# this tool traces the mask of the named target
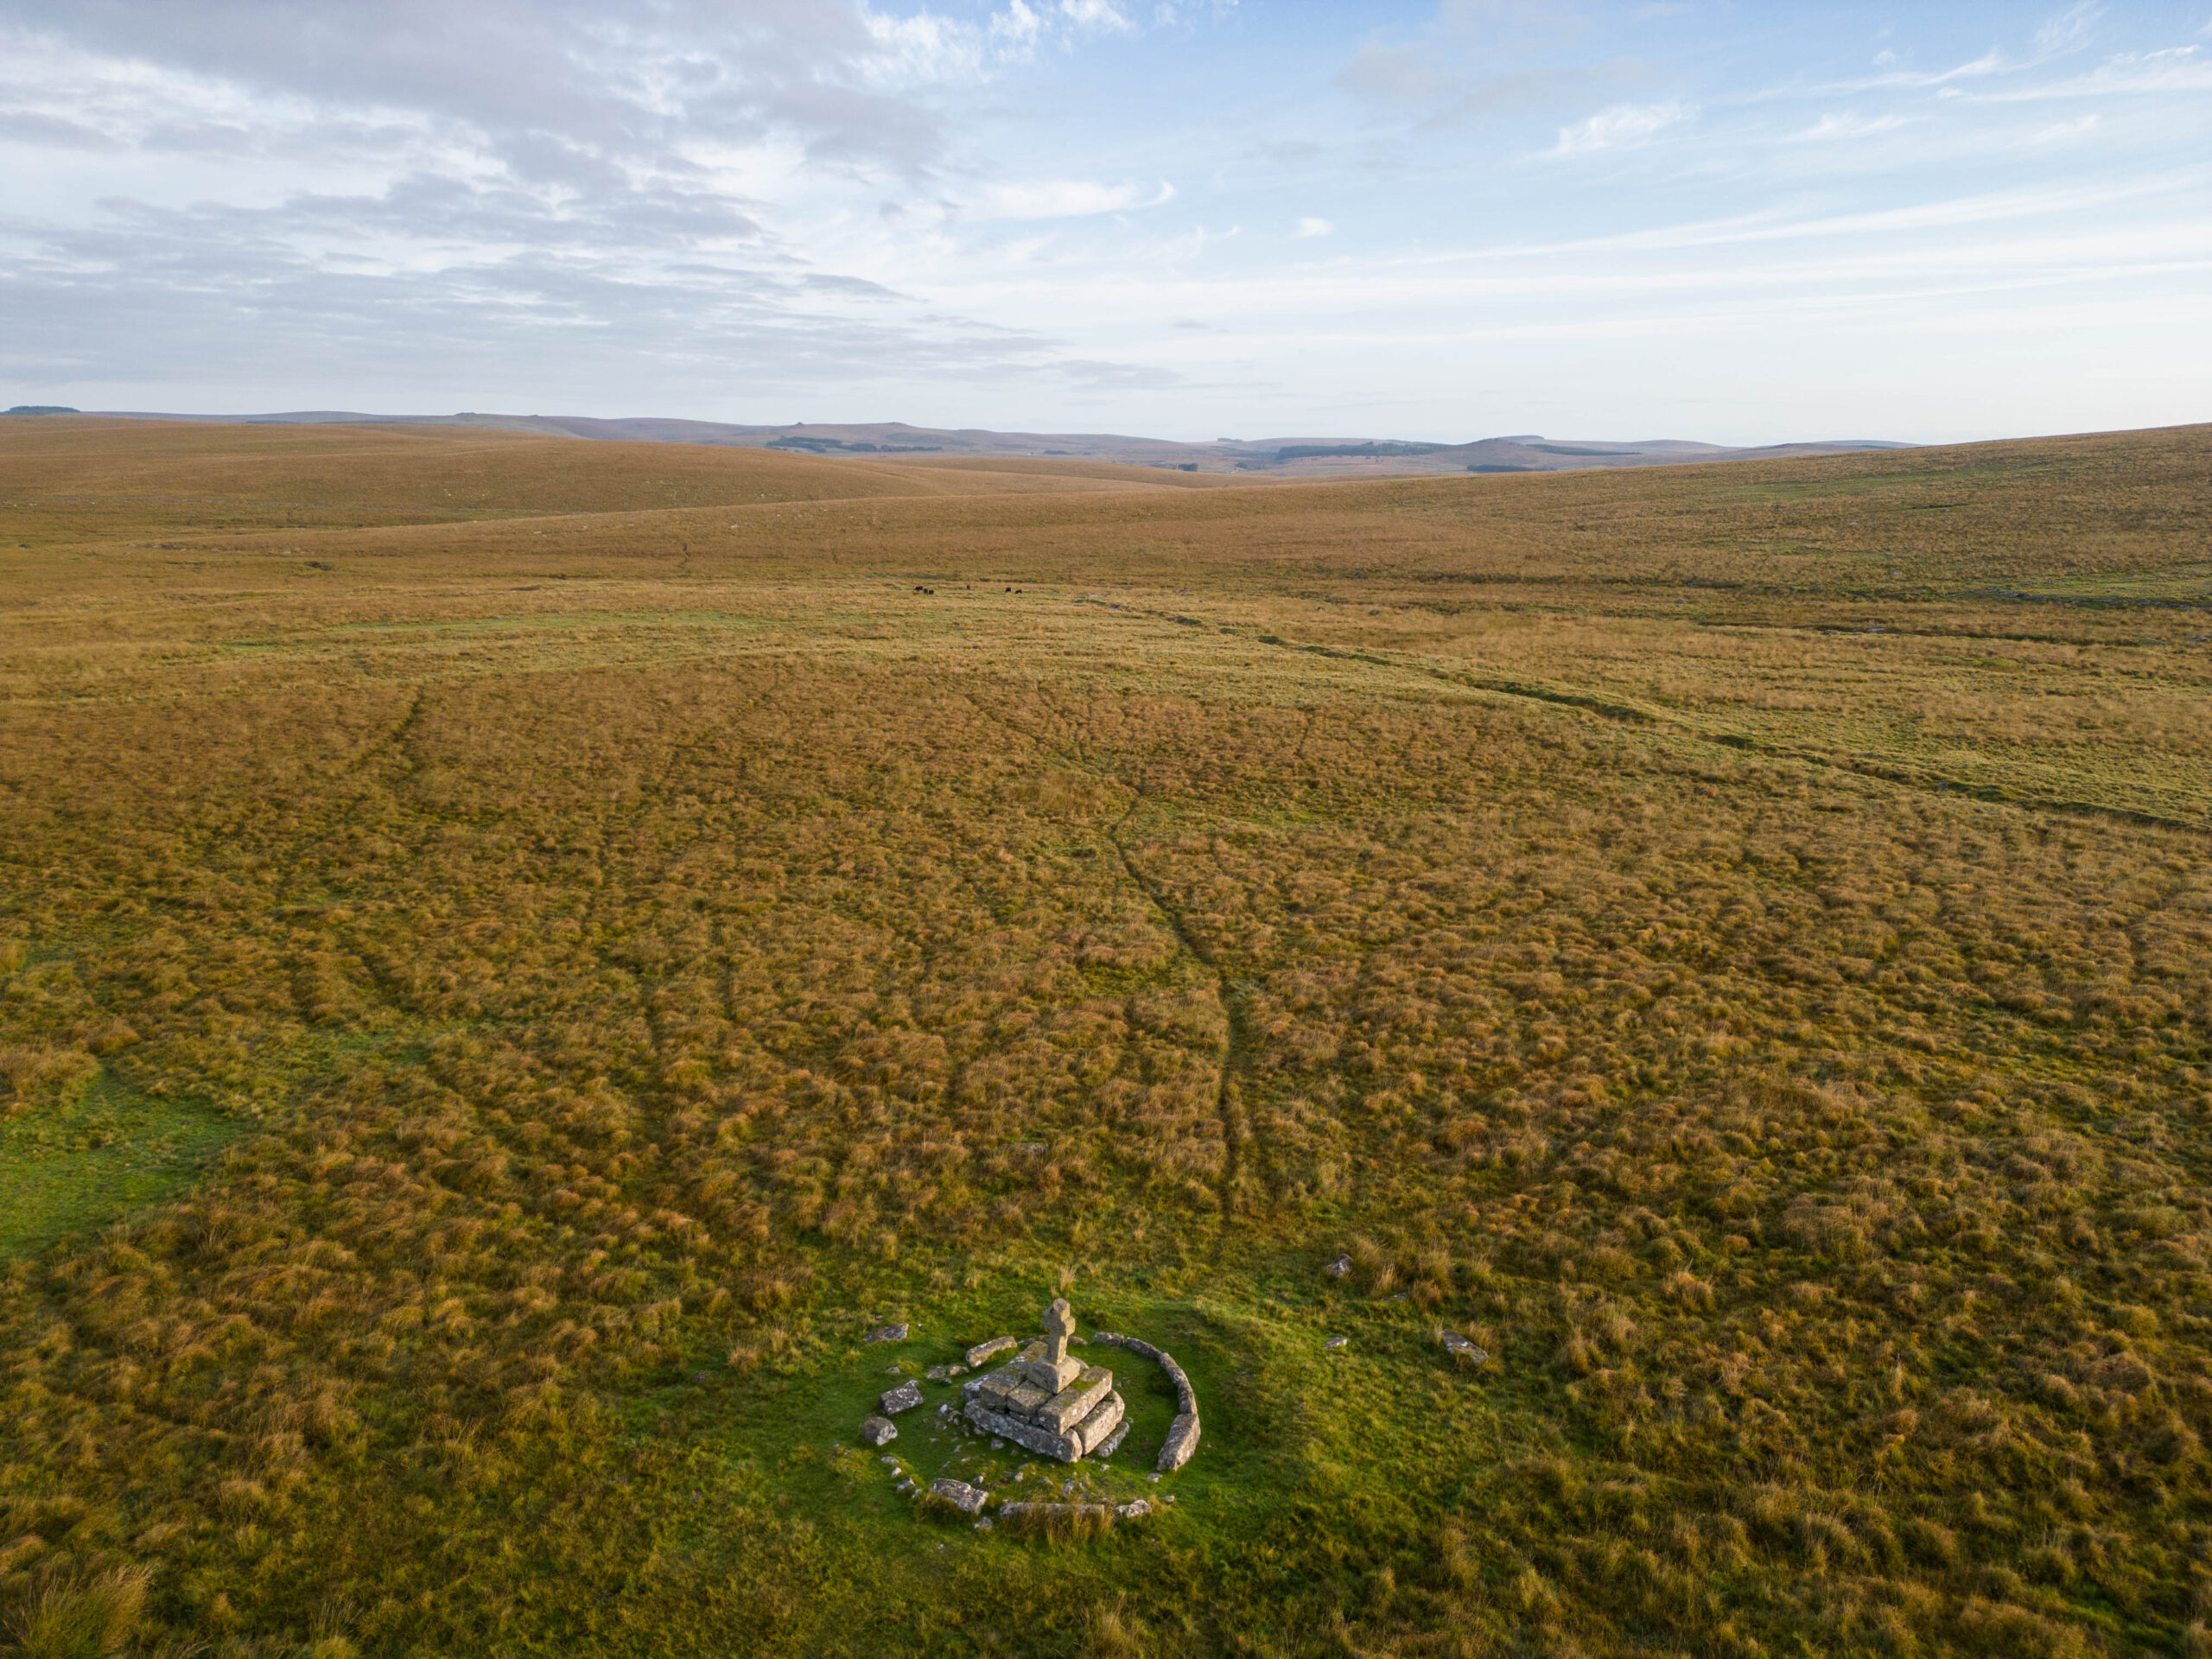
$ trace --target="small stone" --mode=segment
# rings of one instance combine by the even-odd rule
[[[1148,1500],[1140,1497],[1117,1506],[1117,1515],[1122,1519],[1135,1519],[1148,1515],[1151,1511],[1151,1505]]]
[[[880,1408],[886,1415],[893,1415],[921,1406],[923,1401],[919,1384],[909,1379],[893,1389],[885,1391],[880,1397]]]
[[[999,1451],[1004,1449],[1004,1440],[997,1439],[994,1439],[991,1443],[991,1450]]]
[[[980,1532],[987,1532],[992,1529],[994,1526],[994,1522],[989,1516],[978,1517],[975,1524],[975,1529]]]
[[[1338,1336],[1327,1338],[1325,1344],[1325,1348],[1331,1351],[1341,1349],[1348,1345],[1350,1338]]]
[[[1441,1337],[1442,1345],[1448,1353],[1477,1366],[1484,1365],[1489,1357],[1484,1350],[1460,1333],[1446,1331]]]
[[[1324,1271],[1333,1276],[1341,1278],[1348,1275],[1351,1270],[1351,1263],[1349,1255],[1342,1255],[1325,1268]]]
[[[950,1478],[941,1478],[932,1482],[930,1489],[931,1495],[950,1503],[965,1514],[974,1515],[980,1513],[988,1496],[984,1490]]]
[[[882,1325],[869,1332],[864,1338],[866,1343],[902,1342],[907,1339],[911,1328],[907,1323]]]
[[[1147,1474],[1147,1478],[1149,1482],[1157,1483],[1163,1478],[1158,1471],[1154,1471]]]
[[[929,1370],[925,1374],[925,1380],[935,1382],[943,1382],[948,1380],[950,1373],[949,1367],[941,1364]]]
[[[871,1446],[881,1447],[898,1437],[898,1428],[884,1416],[871,1416],[863,1421],[859,1429],[860,1438]],[[887,1458],[885,1462],[893,1462]]]

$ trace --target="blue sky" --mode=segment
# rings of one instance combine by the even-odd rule
[[[2212,3],[1910,6],[1449,0],[1349,6],[1272,0],[9,0],[0,43],[0,400],[111,408],[664,414],[737,421],[871,420],[1169,435],[1688,436],[1740,443],[1864,435],[1929,441],[2212,420]]]

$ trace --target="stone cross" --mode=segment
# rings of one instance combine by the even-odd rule
[[[1046,1310],[1043,1319],[1043,1328],[1046,1345],[1044,1357],[1046,1363],[1056,1367],[1067,1358],[1068,1340],[1077,1330],[1069,1303],[1064,1299],[1056,1299]]]

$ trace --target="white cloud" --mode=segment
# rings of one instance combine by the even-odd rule
[[[1824,114],[1814,125],[1788,135],[1788,142],[1829,142],[1864,137],[1888,131],[1907,124],[1906,118],[1894,114],[1878,117],[1853,114]]]
[[[1155,188],[1132,183],[1112,185],[1081,181],[1039,181],[999,185],[986,192],[967,210],[967,216],[978,219],[1027,220],[1087,216],[1162,206],[1175,195],[1173,185],[1162,181]]]
[[[1306,216],[1297,220],[1295,234],[1300,238],[1318,238],[1330,236],[1335,228],[1329,219]]]
[[[2103,15],[2103,8],[2093,0],[2080,0],[2077,3],[2050,18],[2039,29],[2035,38],[2037,52],[2045,56],[2053,56],[2084,47],[2094,35],[2095,26]]]
[[[1126,31],[1131,28],[1129,22],[1111,0],[1060,0],[1060,12],[1078,27]]]
[[[1560,129],[1554,154],[1563,156],[1584,154],[1641,142],[1695,115],[1695,108],[1675,101],[1654,105],[1618,105],[1596,113],[1580,123]]]
[[[2212,63],[2194,46],[2143,54],[2119,54],[2088,73],[2064,80],[1980,94],[1982,101],[2024,101],[2055,98],[2156,94],[2212,91]]]

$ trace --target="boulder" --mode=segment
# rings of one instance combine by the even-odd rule
[[[871,1446],[880,1447],[896,1439],[898,1435],[897,1427],[883,1416],[871,1416],[863,1421],[859,1429],[860,1438]]]
[[[893,1415],[920,1406],[924,1402],[918,1383],[911,1379],[880,1395],[879,1402],[880,1409],[887,1415]]]
[[[1460,1333],[1447,1331],[1442,1334],[1441,1341],[1443,1348],[1456,1359],[1462,1359],[1476,1367],[1485,1363],[1489,1357],[1484,1350]]]

